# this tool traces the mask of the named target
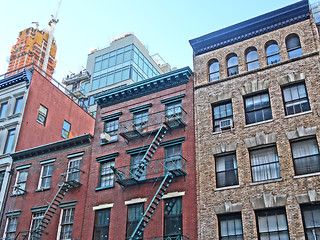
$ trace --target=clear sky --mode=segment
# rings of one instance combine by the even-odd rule
[[[192,49],[188,41],[192,39],[227,26],[234,24],[296,2],[299,0],[194,0],[101,0],[62,0],[58,17],[59,21],[56,27],[55,34],[57,45],[57,64],[54,75],[55,80],[61,81],[69,72],[78,72],[82,66],[86,66],[87,55],[93,47],[100,49],[108,46],[112,39],[127,32],[133,32],[145,45],[149,50],[150,54],[159,53],[165,61],[174,67],[192,66]],[[59,0],[0,0],[1,11],[0,16],[0,74],[6,73],[11,46],[15,44],[20,31],[31,26],[31,22],[39,22],[39,29],[49,28],[48,24],[51,15],[55,14]],[[311,4],[320,0],[310,0]]]

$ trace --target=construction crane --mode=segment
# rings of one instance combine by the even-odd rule
[[[50,28],[49,33],[48,42],[45,55],[42,69],[45,74],[47,67],[49,59],[52,42],[54,37],[54,33],[55,27],[59,20],[58,21],[57,17],[62,0],[59,0],[59,2],[56,11],[55,16],[53,15],[51,15],[51,19],[52,18],[49,23]]]

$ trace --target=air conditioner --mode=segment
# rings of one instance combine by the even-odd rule
[[[100,140],[101,138],[102,142],[107,142],[111,140],[111,136],[107,133],[101,133],[100,136]]]
[[[225,129],[229,129],[233,127],[233,123],[232,119],[223,119],[225,120],[221,120],[220,123],[220,128],[221,130]]]

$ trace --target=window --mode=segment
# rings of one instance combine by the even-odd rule
[[[71,126],[72,125],[68,122],[64,120],[62,132],[62,135],[61,136],[66,139],[70,138],[69,137]]]
[[[256,49],[257,48],[252,47],[250,48],[246,51],[246,58],[247,70],[249,71],[259,68],[258,53]]]
[[[257,182],[262,181],[274,179],[281,178],[279,161],[277,151],[275,146],[271,146],[273,147],[268,147],[260,149],[254,150],[250,150],[250,156],[251,166],[252,176],[253,182]]]
[[[250,124],[268,120],[272,118],[271,107],[268,93],[262,93],[253,96],[247,97],[245,99],[245,106],[246,120],[246,124]]]
[[[6,228],[4,236],[4,239],[9,240],[14,240],[15,238],[15,234],[17,226],[18,221],[18,217],[8,217],[7,220]]]
[[[20,98],[16,98],[16,100],[13,114],[17,114],[21,112],[21,108],[23,99],[23,97],[18,97]]]
[[[182,221],[183,223],[182,212],[182,198],[180,197],[176,197],[178,198],[173,198],[165,199],[164,204],[164,236],[168,236],[173,237],[178,236],[183,234],[183,228]]]
[[[69,162],[67,178],[67,181],[74,181],[79,182],[80,172],[81,163],[81,159],[73,159],[75,160],[70,160]]]
[[[223,129],[225,128],[225,129],[229,127],[230,129],[233,125],[233,118],[232,105],[231,101],[227,101],[229,102],[226,102],[215,105],[212,106],[213,116],[213,128],[214,132],[219,132]]]
[[[138,172],[136,173],[136,172],[138,169],[139,165],[143,160],[143,158],[145,154],[145,152],[140,152],[142,153],[136,154],[131,155],[131,167],[130,172],[134,175],[131,177],[135,177],[136,174],[141,174]],[[141,180],[145,179],[146,173],[146,168],[144,168],[143,172],[140,177],[139,179]]]
[[[101,210],[95,211],[95,215],[94,230],[93,240],[108,240],[110,219],[110,209],[105,209]]]
[[[45,125],[47,116],[48,110],[47,108],[40,104],[39,110],[37,118],[37,122],[38,122],[43,125]]]
[[[39,189],[49,189],[50,187],[52,175],[53,168],[53,164],[49,164],[51,165],[46,165],[42,166],[40,182],[39,183]]]
[[[93,96],[90,96],[89,99],[89,106],[91,106],[95,104],[95,101]]]
[[[170,103],[165,105],[166,107],[166,116],[169,121],[171,120],[180,119],[182,114],[182,103],[181,101],[177,101],[177,102]]]
[[[294,164],[295,173],[296,175],[300,175],[318,172],[320,171],[320,164],[319,151],[317,142],[315,138],[310,138],[312,139],[307,139],[291,142],[291,147]]]
[[[74,218],[74,214],[75,208],[70,208],[66,209],[63,209],[62,212],[62,216],[60,220],[60,235],[59,239],[62,240],[71,240],[72,235],[72,231]]]
[[[216,177],[216,188],[230,186],[239,184],[238,179],[237,167],[236,154],[232,153],[233,154],[229,154],[215,157]]]
[[[270,239],[268,240],[275,239],[283,239],[288,240],[289,238],[289,234],[286,216],[285,209],[277,209],[273,210],[269,210],[257,211],[256,213],[258,225],[258,229],[259,239]]]
[[[136,204],[128,205],[127,219],[126,228],[126,237],[129,238],[132,234],[137,226],[143,215],[144,208],[144,204],[143,203],[140,203]],[[143,239],[143,236],[141,236],[141,239]]]
[[[280,58],[278,45],[275,41],[271,41],[266,44],[266,52],[267,64],[270,65],[280,62]]]
[[[242,222],[240,213],[236,213],[234,214],[222,215],[218,215],[219,229],[219,239],[222,240],[232,240],[230,239],[242,240],[243,238]]]
[[[6,171],[5,170],[1,170],[0,173],[0,193],[1,191],[2,186],[4,179],[5,173]]]
[[[212,82],[220,79],[219,68],[219,64],[218,60],[214,59],[209,61],[209,81]]]
[[[310,109],[310,105],[308,99],[306,88],[304,83],[298,83],[300,84],[290,85],[282,89],[286,115],[291,115],[296,114],[302,112],[309,111]]]
[[[5,102],[1,104],[0,107],[0,119],[5,117],[6,116],[6,112],[8,104],[8,102]]]
[[[134,118],[133,120],[135,129],[143,132],[147,131],[148,123],[148,110],[144,111],[142,111],[140,112],[134,113]]]
[[[111,141],[116,141],[118,138],[118,131],[119,119],[112,119],[114,120],[106,121],[104,127],[104,132],[105,132],[110,135],[111,139]]]
[[[102,162],[100,165],[100,176],[99,187],[106,187],[113,186],[114,182],[114,174],[110,167],[111,166],[115,167],[115,162],[113,159],[112,161]]]
[[[295,58],[303,55],[300,41],[299,36],[296,34],[290,34],[286,39],[286,46],[288,54],[289,59]]]
[[[12,129],[8,131],[7,137],[4,149],[4,154],[10,153],[13,149],[14,143],[15,129]]]
[[[15,186],[13,193],[14,194],[23,194],[25,193],[26,183],[28,175],[28,169],[24,169],[22,170],[18,170],[16,179]]]
[[[307,240],[316,240],[320,239],[320,205],[318,204],[314,204],[312,205],[305,205],[301,206],[301,208],[303,219],[305,234]]]
[[[170,146],[165,148],[165,159],[166,169],[169,170],[173,170],[182,169],[182,158],[181,153],[182,155],[182,149],[181,144],[176,144],[178,145]]]
[[[90,82],[83,82],[85,83],[81,83],[81,85],[80,89],[81,93],[85,94],[89,92],[90,84]]]
[[[227,58],[227,75],[230,76],[231,76],[239,74],[238,65],[238,58],[236,54],[234,53],[230,54],[229,54]]]
[[[33,232],[32,231],[39,230],[41,229],[37,229],[41,223],[42,220],[44,216],[45,212],[41,212],[39,213],[33,213],[32,218],[31,224],[30,231],[31,232],[30,237],[29,239],[32,240],[38,240],[40,237],[40,235],[36,232],[31,233]]]

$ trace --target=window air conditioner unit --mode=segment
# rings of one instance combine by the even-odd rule
[[[106,142],[111,141],[111,136],[107,133],[101,133],[100,136],[100,140],[101,138],[102,142]]]
[[[225,129],[229,129],[233,127],[233,123],[232,119],[223,119],[225,120],[221,120],[220,123],[220,128],[221,130]]]

